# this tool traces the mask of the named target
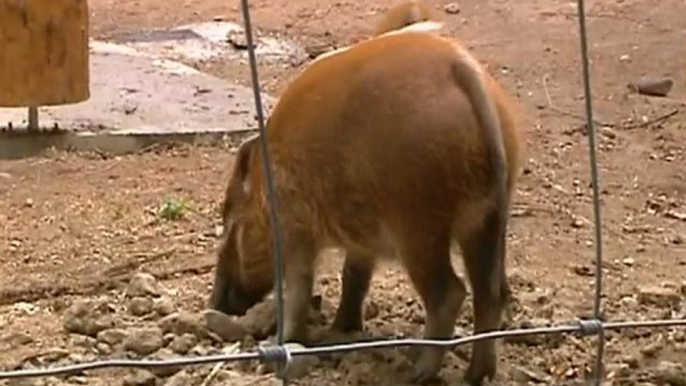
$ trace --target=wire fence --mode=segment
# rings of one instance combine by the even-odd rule
[[[294,357],[313,355],[323,355],[373,349],[408,347],[412,346],[455,347],[486,340],[539,335],[564,334],[577,334],[581,336],[598,336],[593,382],[593,386],[599,386],[602,382],[605,331],[635,328],[686,327],[686,319],[643,321],[605,322],[601,320],[603,281],[602,263],[603,259],[601,220],[596,142],[596,132],[593,110],[588,52],[588,43],[584,0],[577,0],[577,5],[581,51],[586,120],[588,130],[590,169],[593,196],[595,263],[594,319],[580,320],[574,324],[540,328],[533,328],[497,331],[445,340],[409,339],[381,340],[315,347],[290,348],[283,343],[283,269],[282,242],[278,222],[271,166],[267,144],[267,137],[259,81],[248,0],[241,0],[242,9],[256,110],[262,154],[270,208],[270,222],[274,232],[275,286],[277,310],[276,345],[259,348],[253,352],[180,358],[163,360],[134,360],[118,359],[97,361],[49,368],[27,369],[0,372],[0,380],[7,379],[68,375],[103,368],[166,368],[228,362],[256,360],[277,365],[282,372],[288,368]],[[288,378],[282,377],[283,384],[288,385]]]

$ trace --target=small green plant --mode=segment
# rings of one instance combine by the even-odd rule
[[[166,197],[163,202],[159,210],[159,215],[162,219],[170,221],[177,220],[183,218],[187,212],[191,209],[190,203],[184,198],[179,199],[171,197]]]

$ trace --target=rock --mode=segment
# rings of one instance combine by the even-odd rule
[[[201,345],[197,345],[192,348],[191,353],[192,355],[199,356],[208,356],[210,351],[208,347]]]
[[[11,333],[8,335],[1,338],[0,342],[4,343],[8,345],[12,348],[29,344],[33,342],[34,340],[32,337],[24,333],[19,332],[15,333]]]
[[[225,342],[232,342],[242,340],[248,333],[245,327],[235,321],[229,316],[215,310],[206,310],[204,313],[205,328],[221,337]]]
[[[572,227],[576,229],[580,229],[583,228],[585,223],[581,219],[577,218],[576,218],[572,220],[571,225]]]
[[[630,376],[632,372],[629,365],[625,363],[621,363],[617,364],[611,363],[605,366],[605,370],[607,374],[607,378],[612,379],[622,379],[626,378]]]
[[[631,369],[638,369],[640,365],[640,361],[638,357],[634,355],[627,354],[622,358],[622,362],[626,364]]]
[[[682,365],[671,362],[665,361],[661,361],[658,365],[656,369],[655,376],[655,381],[659,384],[664,384],[672,386],[686,386],[686,371]]]
[[[682,298],[675,288],[668,288],[653,286],[645,286],[639,288],[638,299],[639,303],[645,305],[650,305],[660,307],[674,307],[678,306]]]
[[[609,139],[616,139],[617,137],[617,133],[613,128],[606,126],[604,126],[600,128],[600,134],[605,137]]]
[[[137,297],[152,296],[157,297],[161,295],[161,290],[157,281],[152,275],[145,273],[136,273],[131,279],[128,287],[126,293],[127,297]]]
[[[87,349],[93,349],[96,347],[97,341],[95,338],[89,336],[81,335],[72,335],[70,338],[70,345]]]
[[[629,83],[628,87],[632,90],[640,94],[652,96],[656,96],[663,97],[667,95],[671,90],[674,83],[672,79],[668,78],[646,78],[636,81]]]
[[[185,334],[180,336],[176,336],[170,343],[169,348],[175,353],[183,355],[189,352],[197,343],[197,339],[195,335],[191,334]]]
[[[242,317],[238,318],[238,322],[247,329],[248,333],[258,340],[264,339],[276,332],[276,312],[275,305],[273,301],[266,300],[257,304],[247,311]]]
[[[102,342],[100,342],[96,344],[96,349],[99,354],[104,355],[110,355],[112,352],[112,347],[106,343]]]
[[[216,382],[220,385],[231,385],[240,384],[239,378],[240,380],[242,377],[241,372],[229,370],[219,370],[214,378]],[[276,380],[275,380],[275,386],[283,384]]]
[[[137,370],[134,372],[126,376],[123,381],[123,386],[156,386],[157,379],[154,374],[146,370]]]
[[[129,302],[129,306],[128,308],[130,313],[135,316],[142,316],[147,314],[151,312],[153,308],[153,302],[151,298],[145,297],[135,297]]]
[[[163,337],[163,341],[165,346],[169,345],[177,337],[175,334],[171,333],[165,333]]]
[[[70,384],[76,384],[83,385],[87,385],[89,382],[88,378],[84,376],[69,376],[67,379]]]
[[[630,311],[636,310],[640,307],[639,303],[634,297],[630,296],[623,296],[619,301],[619,305],[623,308],[625,308]]]
[[[18,378],[14,379],[10,379],[7,383],[6,386],[44,386],[48,383],[45,379],[39,378]]]
[[[451,3],[450,3],[444,6],[444,12],[448,14],[459,14],[461,10],[459,4],[455,2]]]
[[[240,31],[231,31],[227,33],[227,40],[235,49],[244,50],[248,49],[248,44],[247,39],[244,32]],[[255,40],[253,40],[253,49],[257,45]]]
[[[192,384],[193,379],[190,374],[185,371],[179,371],[168,379],[164,384],[164,386],[187,386]]]
[[[161,298],[154,299],[153,304],[153,311],[157,313],[158,315],[162,316],[166,316],[175,312],[175,308],[171,300],[162,296]]]
[[[522,367],[518,366],[514,368],[514,372],[513,377],[516,382],[526,384],[530,382],[539,383],[544,383],[549,381],[549,377],[544,374],[540,374]]]
[[[323,54],[332,50],[334,50],[332,46],[326,43],[322,43],[324,44],[314,44],[306,46],[304,49],[309,58],[314,59]]]
[[[156,375],[160,377],[168,377],[173,375],[184,368],[181,366],[173,366],[171,367],[164,367],[154,368],[149,371],[153,372]],[[162,348],[153,354],[150,358],[154,360],[168,360],[178,358],[172,351],[166,348]]]
[[[594,270],[590,267],[587,265],[575,265],[573,268],[573,272],[578,275],[580,276],[593,277],[594,275]]]
[[[176,335],[181,335],[189,333],[194,335],[200,339],[203,339],[207,337],[207,331],[204,327],[203,324],[197,316],[189,313],[182,312],[178,312],[166,316],[157,323],[164,333],[172,333]]]
[[[161,329],[157,328],[140,328],[129,331],[130,332],[123,342],[125,349],[140,355],[148,355],[156,351],[162,347],[163,343],[163,334]]]
[[[647,357],[656,357],[659,352],[663,349],[665,345],[663,340],[660,339],[645,346],[641,347],[640,351],[642,355],[643,355]]]
[[[97,340],[100,342],[105,343],[111,346],[115,346],[123,342],[127,336],[127,332],[125,330],[113,328],[114,329],[109,329],[101,331],[97,334]]]
[[[40,361],[44,363],[51,363],[59,361],[70,357],[70,352],[62,348],[53,348],[45,351],[35,356],[35,358],[40,358]]]
[[[106,302],[100,301],[78,300],[68,308],[63,317],[63,327],[66,332],[71,333],[90,336],[94,336],[101,331],[112,327],[114,323],[110,314],[109,307]]]

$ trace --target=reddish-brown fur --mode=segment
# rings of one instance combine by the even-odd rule
[[[406,1],[388,9],[378,21],[375,27],[375,35],[379,35],[388,32],[397,30],[412,24],[436,19],[436,16],[429,6],[416,0]]]
[[[466,294],[466,285],[455,275],[449,255],[452,242],[460,246],[474,298],[475,332],[498,329],[509,290],[505,273],[505,234],[510,197],[518,171],[522,140],[513,111],[502,88],[484,72],[466,50],[453,41],[428,33],[402,32],[379,36],[312,63],[285,90],[267,123],[268,143],[273,167],[285,263],[285,340],[308,343],[306,316],[311,296],[316,259],[323,248],[340,247],[346,251],[341,301],[333,324],[337,330],[349,331],[362,329],[362,306],[377,259],[382,256],[395,257],[405,267],[426,309],[425,338],[449,339]],[[211,307],[232,314],[241,314],[262,298],[273,288],[272,233],[270,227],[260,143],[254,138],[242,144],[224,197],[225,232],[220,250]],[[475,343],[465,380],[476,386],[496,372],[495,342]],[[445,350],[428,347],[422,350],[412,379],[421,383],[438,375]]]

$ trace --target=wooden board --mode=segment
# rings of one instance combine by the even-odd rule
[[[88,21],[88,9],[87,0],[0,0],[0,106],[9,107],[24,107],[69,104],[85,101],[90,97],[89,82]]]

